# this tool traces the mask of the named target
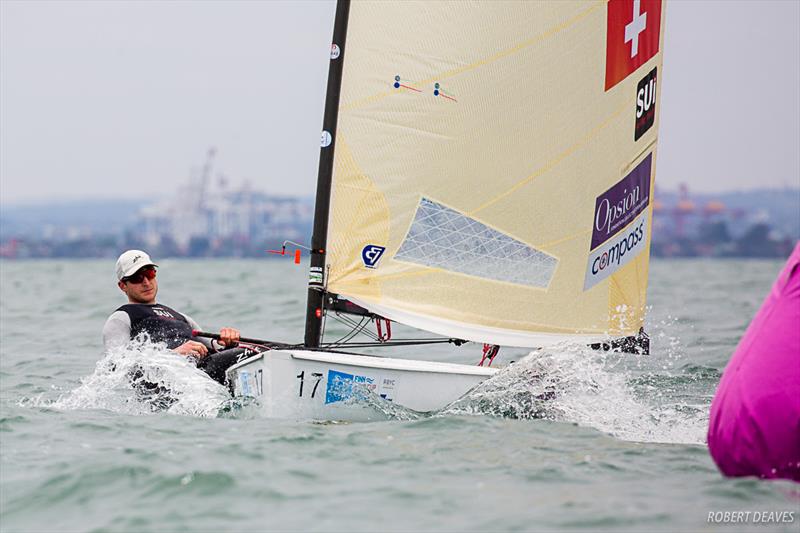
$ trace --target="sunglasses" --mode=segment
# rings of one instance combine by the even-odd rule
[[[156,277],[156,269],[151,267],[147,268],[144,268],[138,271],[134,274],[130,276],[122,278],[122,281],[125,282],[135,284],[139,284],[143,282],[145,278],[151,280]]]

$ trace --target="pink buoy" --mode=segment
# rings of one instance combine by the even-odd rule
[[[800,245],[799,241],[766,299],[745,333],[724,371],[711,407],[708,440],[710,454],[723,474],[727,476],[758,476],[764,478],[785,478],[800,482]]]

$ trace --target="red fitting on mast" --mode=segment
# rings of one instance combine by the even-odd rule
[[[313,255],[314,251],[307,247],[301,244],[292,241],[286,240],[283,244],[281,250],[266,250],[266,252],[283,256],[287,255],[286,254],[286,250],[287,244],[292,244],[295,248],[293,256],[294,262],[296,264],[301,264],[301,249],[308,249]]]
[[[392,334],[391,329],[391,321],[388,319],[384,319],[377,317],[375,319],[377,330],[378,342],[385,342],[391,339]],[[382,321],[384,321],[386,326],[386,332],[384,336],[381,324]]]
[[[482,358],[478,364],[478,366],[483,366],[484,362],[488,359],[487,367],[490,367],[494,359],[499,352],[500,346],[498,345],[484,344],[483,349]]]

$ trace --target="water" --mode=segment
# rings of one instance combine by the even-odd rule
[[[652,337],[652,356],[601,355],[573,345],[547,350],[525,360],[526,350],[502,350],[495,364],[516,363],[462,401],[431,415],[386,410],[371,423],[316,423],[260,419],[252,406],[232,404],[221,388],[181,361],[151,347],[144,352],[122,351],[101,361],[100,329],[107,315],[124,301],[113,279],[113,261],[0,262],[0,527],[1,531],[434,530],[743,530],[796,531],[800,513],[800,493],[792,482],[721,478],[704,445],[710,401],[724,365],[782,265],[781,261],[655,260],[651,267],[649,330]],[[294,343],[302,338],[306,272],[286,261],[165,261],[160,262],[160,301],[190,314],[208,330],[235,324],[246,335]],[[143,356],[162,377],[182,387],[180,401],[165,412],[137,399],[117,368],[138,363]],[[708,524],[708,513],[720,511],[793,511],[794,524]],[[425,348],[442,361],[475,362],[481,357],[477,346]],[[535,398],[549,386],[560,390],[557,399],[546,403]],[[527,373],[544,373],[546,381],[532,386]],[[329,323],[332,339],[346,330]]]

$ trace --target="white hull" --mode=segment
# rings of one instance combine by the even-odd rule
[[[380,418],[380,410],[370,406],[376,402],[386,402],[384,412],[395,404],[421,413],[441,409],[461,397],[477,385],[496,373],[496,369],[475,366],[303,350],[272,350],[257,355],[232,366],[227,372],[235,397],[252,397],[258,399],[263,416],[274,418],[363,421]]]

